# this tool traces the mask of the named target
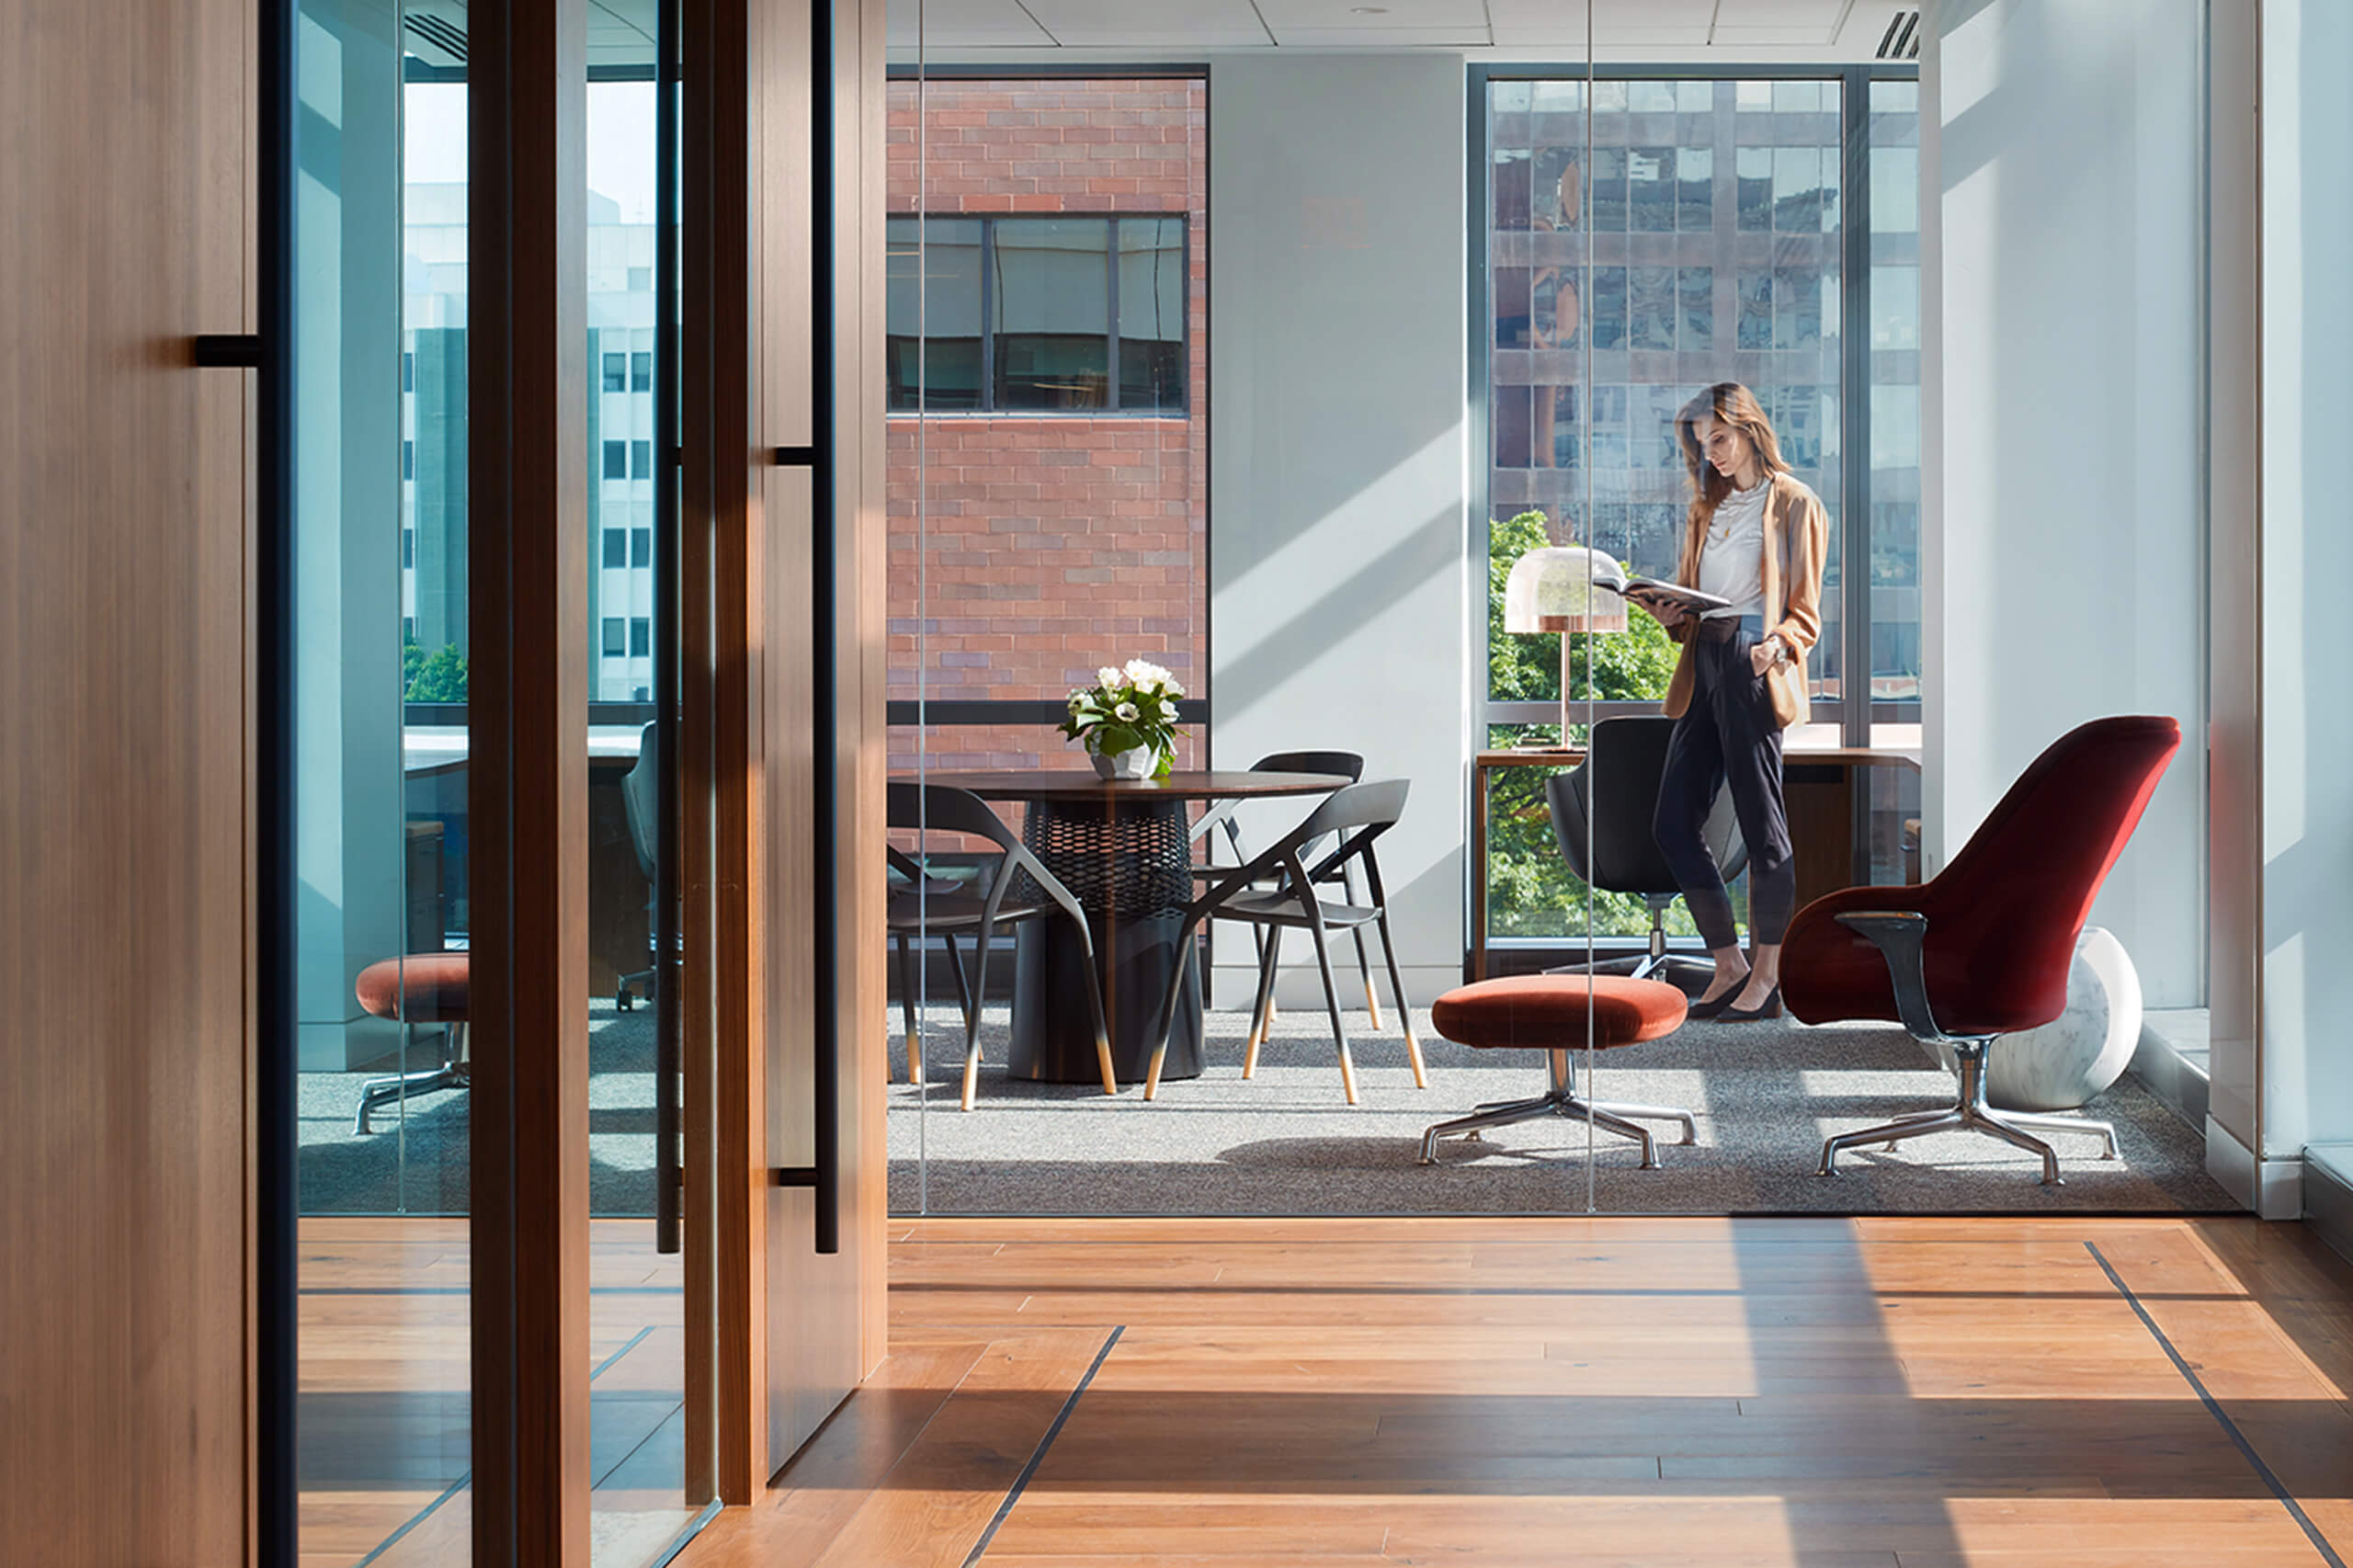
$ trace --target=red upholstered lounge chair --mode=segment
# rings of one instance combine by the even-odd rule
[[[2092,721],[2058,739],[2023,773],[1941,874],[1915,887],[1849,889],[1817,900],[1798,913],[1787,935],[1783,956],[1785,1004],[1804,1023],[1875,1018],[1901,1022],[1921,1041],[1950,1046],[1961,1074],[1957,1104],[1826,1140],[1819,1174],[1832,1176],[1839,1151],[1953,1131],[1983,1131],[2041,1156],[2044,1184],[2060,1183],[2057,1155],[2034,1131],[2098,1132],[2114,1158],[2113,1129],[2086,1119],[1995,1111],[1984,1097],[1986,1051],[2001,1035],[2049,1024],[2063,1014],[2075,946],[2103,881],[2131,835],[2181,739],[2178,723],[2166,717],[2122,716]]]

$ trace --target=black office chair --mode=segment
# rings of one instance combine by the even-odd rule
[[[1340,750],[1302,750],[1269,754],[1254,762],[1247,771],[1318,773],[1342,776],[1353,784],[1361,778],[1365,759],[1358,753]],[[1235,815],[1240,801],[1229,800],[1215,803],[1194,825],[1188,838],[1197,844],[1221,829],[1232,856],[1232,864],[1224,867],[1205,861],[1190,868],[1195,880],[1207,882],[1250,860]],[[1373,983],[1362,926],[1352,931],[1372,1028],[1382,1028],[1381,1010]],[[1279,961],[1280,928],[1252,926],[1256,957],[1261,969]],[[1275,1007],[1271,998],[1255,1017],[1244,1076],[1252,1076],[1264,1028],[1274,1017]],[[1358,864],[1351,859],[1333,874],[1342,880],[1345,901],[1358,903]],[[1302,855],[1313,859],[1320,846],[1309,846]]]
[[[1074,922],[1086,957],[1087,993],[1105,1094],[1118,1093],[1090,928],[1081,904],[983,801],[969,791],[938,785],[892,782],[887,785],[886,819],[889,827],[988,839],[1003,857],[983,890],[929,877],[918,859],[894,848],[889,851],[892,868],[914,879],[914,884],[892,894],[886,903],[886,926],[898,944],[911,1081],[919,1081],[922,1073],[908,945],[910,936],[938,933],[948,942],[963,1006],[967,1040],[961,1108],[973,1109],[980,1057],[978,1032],[990,946],[999,929],[1059,913]],[[968,985],[953,944],[959,931],[974,938],[974,963]]]
[[[1342,787],[1274,845],[1239,868],[1228,869],[1186,908],[1178,943],[1181,954],[1158,1016],[1159,1037],[1148,1068],[1144,1098],[1154,1098],[1188,967],[1198,961],[1191,937],[1211,918],[1243,920],[1274,928],[1298,926],[1308,930],[1313,942],[1335,1033],[1345,1095],[1349,1105],[1359,1103],[1354,1071],[1325,938],[1328,929],[1377,926],[1416,1087],[1427,1087],[1426,1072],[1396,960],[1373,844],[1401,816],[1409,781],[1393,779]],[[1351,861],[1361,861],[1369,903],[1325,903],[1313,890],[1340,882],[1342,869]],[[1274,980],[1274,944],[1268,943],[1261,966],[1252,1039],[1262,1039]],[[1306,857],[1326,836],[1335,839],[1334,847],[1311,867]],[[1256,1046],[1245,1062],[1245,1075],[1255,1067]]]
[[[656,975],[654,960],[657,956],[656,913],[656,816],[659,807],[659,762],[655,723],[649,722],[642,727],[637,760],[621,780],[624,812],[632,846],[647,885],[648,968],[619,977],[614,1003],[618,1011],[631,1011],[638,989],[650,997]]]
[[[1641,958],[1552,968],[1551,973],[1624,973],[1635,978],[1674,979],[1674,967],[1712,968],[1667,956],[1664,915],[1681,895],[1674,875],[1655,841],[1653,826],[1660,782],[1676,720],[1654,714],[1604,719],[1594,725],[1585,762],[1547,780],[1547,791],[1558,848],[1572,873],[1595,891],[1640,895],[1651,913],[1647,954]],[[1727,885],[1744,871],[1747,858],[1728,790],[1721,788],[1705,827],[1705,841]]]

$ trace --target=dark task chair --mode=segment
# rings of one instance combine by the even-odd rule
[[[1595,891],[1640,895],[1651,912],[1645,957],[1550,969],[1547,973],[1623,973],[1634,978],[1673,980],[1676,965],[1704,969],[1711,966],[1668,957],[1663,917],[1681,894],[1671,869],[1656,843],[1653,825],[1668,745],[1677,720],[1653,714],[1604,719],[1594,725],[1585,762],[1547,780],[1547,791],[1558,849],[1573,874]],[[1728,788],[1720,789],[1704,829],[1705,842],[1728,886],[1745,869],[1747,858]]]
[[[891,848],[892,868],[914,879],[913,885],[892,894],[886,904],[886,927],[895,939],[900,961],[903,1012],[908,1037],[910,1081],[920,1082],[921,1071],[909,937],[935,933],[946,939],[957,979],[966,1028],[966,1058],[961,1090],[961,1108],[973,1109],[980,1058],[979,1024],[990,948],[997,931],[1030,920],[1062,915],[1073,921],[1086,957],[1087,988],[1103,1088],[1108,1096],[1118,1092],[1090,928],[1080,903],[983,801],[969,791],[938,785],[892,782],[887,785],[886,819],[889,827],[988,839],[1003,856],[984,891],[927,876],[918,859]],[[974,937],[974,964],[969,985],[954,944],[957,932]]]
[[[658,895],[656,820],[659,808],[659,762],[655,723],[649,722],[642,727],[637,760],[621,780],[624,812],[632,846],[647,884],[648,960],[654,960],[658,952],[655,900]],[[645,969],[619,977],[614,1003],[618,1011],[630,1012],[638,988],[650,997],[657,973],[653,961]]]
[[[2063,1014],[2075,948],[2103,881],[2120,856],[2180,743],[2180,727],[2171,717],[2123,716],[2093,721],[2059,738],[2023,773],[1942,872],[1919,886],[1852,888],[1814,901],[1796,915],[1785,941],[1783,994],[1791,1014],[1809,1025],[1857,1019],[1897,1020],[1923,1043],[1949,1045],[1959,1068],[1956,1103],[1826,1140],[1818,1174],[1831,1176],[1842,1150],[1955,1131],[1984,1132],[2040,1156],[2045,1185],[2061,1183],[2056,1153],[2036,1132],[2095,1132],[2111,1160],[2117,1151],[2112,1126],[2084,1118],[1995,1110],[1985,1101],[1985,1056],[2000,1036],[2048,1024]]]
[[[1257,773],[1286,772],[1325,774],[1342,777],[1353,784],[1361,778],[1365,760],[1360,754],[1342,750],[1298,750],[1266,755],[1252,764],[1247,771]],[[1237,801],[1218,801],[1196,822],[1188,837],[1197,843],[1221,829],[1233,860],[1230,867],[1203,862],[1190,868],[1196,881],[1211,881],[1250,859],[1236,818]],[[1381,1029],[1382,1021],[1361,926],[1352,933],[1372,1028]],[[1252,926],[1256,957],[1262,970],[1268,962],[1268,946],[1275,946],[1279,963],[1279,929]],[[1245,1075],[1251,1075],[1266,1024],[1271,1021],[1275,1008],[1270,998],[1255,1021]],[[1341,879],[1346,901],[1357,903],[1358,866],[1350,860],[1333,874]],[[1309,846],[1304,855],[1312,858],[1317,846]]]
[[[1241,920],[1272,928],[1304,927],[1313,940],[1331,1017],[1347,1104],[1358,1104],[1358,1087],[1326,942],[1327,930],[1377,926],[1416,1087],[1427,1087],[1427,1075],[1393,949],[1373,842],[1399,819],[1408,792],[1408,780],[1394,779],[1348,785],[1337,790],[1279,841],[1240,867],[1228,869],[1186,908],[1178,942],[1181,954],[1159,1012],[1159,1036],[1148,1067],[1144,1098],[1154,1097],[1179,995],[1198,956],[1192,938],[1210,918]],[[1369,903],[1324,903],[1313,890],[1342,881],[1346,865],[1361,860]],[[1271,1000],[1278,946],[1270,939],[1263,949],[1252,1039],[1263,1039],[1266,1013]],[[1335,846],[1311,867],[1306,857],[1327,836]],[[1245,1076],[1255,1071],[1256,1044],[1245,1062]]]

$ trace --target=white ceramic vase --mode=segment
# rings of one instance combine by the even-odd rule
[[[1098,776],[1106,779],[1141,779],[1152,777],[1155,770],[1156,756],[1151,747],[1135,747],[1120,753],[1108,754],[1090,749],[1089,755]]]
[[[2136,970],[2121,944],[2104,928],[2086,927],[2079,937],[2069,974],[2065,1012],[2049,1025],[2000,1037],[1988,1051],[1986,1092],[1989,1102],[1998,1109],[2049,1112],[2076,1109],[2110,1086],[2131,1062],[2142,1028],[2143,998]],[[1954,1066],[1949,1049],[1940,1047],[1938,1053],[1949,1070]]]

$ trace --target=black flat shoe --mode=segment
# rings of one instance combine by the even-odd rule
[[[1780,987],[1777,984],[1759,1006],[1751,1011],[1728,1006],[1713,1016],[1719,1022],[1750,1022],[1779,1017],[1782,1011]]]

